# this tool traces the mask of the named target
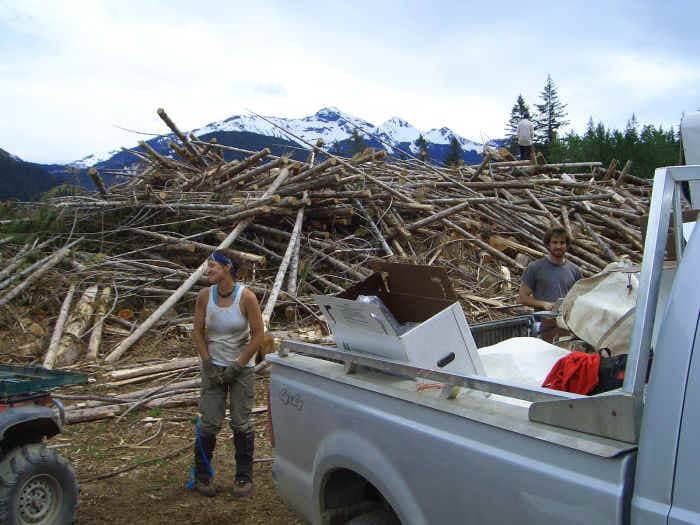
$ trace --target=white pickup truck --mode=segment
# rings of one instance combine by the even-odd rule
[[[279,352],[266,358],[272,363],[270,393],[276,456],[273,472],[281,496],[313,525],[402,523],[411,524],[673,524],[700,523],[700,447],[696,441],[700,435],[700,227],[684,240],[681,209],[682,195],[698,190],[700,166],[659,168],[655,175],[634,324],[623,388],[591,397],[513,384],[478,375],[462,375],[423,369],[369,355],[286,340]],[[416,376],[442,383],[528,401],[528,407],[503,402],[499,396],[467,395],[448,400],[437,391],[416,392]],[[657,312],[661,275],[671,222],[678,263],[672,288],[666,303]],[[653,369],[646,383],[651,346],[654,350]]]

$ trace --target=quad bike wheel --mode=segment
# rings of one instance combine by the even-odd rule
[[[75,509],[78,502],[78,488],[74,473],[68,461],[53,450],[39,444],[32,444],[17,448],[8,453],[0,463],[0,523],[11,525],[61,525],[73,523]]]

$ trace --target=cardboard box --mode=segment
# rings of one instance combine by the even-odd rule
[[[455,353],[455,359],[440,370],[463,374],[484,374],[477,348],[460,304],[444,269],[437,267],[390,263],[375,263],[371,266],[375,271],[370,277],[335,296],[317,295],[313,297],[320,307],[335,339],[337,348],[359,353],[364,353],[404,362],[423,368],[438,369],[437,362],[451,353]],[[400,323],[419,323],[402,334],[396,332],[380,307],[376,305],[356,302],[358,295],[377,295]]]

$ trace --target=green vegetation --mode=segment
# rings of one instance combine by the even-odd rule
[[[512,106],[510,117],[506,125],[506,137],[508,140],[508,146],[512,153],[518,153],[518,142],[517,131],[518,123],[524,118],[531,119],[531,113],[528,105],[521,94],[519,94],[513,107]]]
[[[535,119],[535,138],[538,143],[546,145],[550,144],[556,137],[560,127],[568,125],[569,121],[565,120],[567,114],[565,110],[567,106],[560,101],[556,86],[550,75],[548,75],[541,95],[541,103],[534,106],[537,108],[537,115]]]
[[[421,133],[417,139],[416,139],[414,143],[419,149],[419,153],[421,160],[426,161],[428,158],[428,143]]]
[[[582,136],[572,131],[560,137],[559,128],[568,124],[565,104],[560,101],[556,86],[549,74],[541,95],[541,103],[535,104],[536,112],[534,116],[536,147],[538,151],[542,151],[548,162],[579,162],[599,160],[606,166],[615,158],[619,161],[619,170],[628,159],[633,162],[632,174],[645,178],[652,178],[655,168],[661,166],[678,164],[680,152],[679,137],[673,127],[666,129],[649,124],[640,125],[634,113],[623,130],[608,128],[601,122],[595,124],[591,117],[586,128]],[[530,117],[530,109],[522,95],[518,95],[505,128],[511,150],[515,153],[517,141],[516,133],[519,120],[525,116]]]
[[[38,238],[43,238],[48,234],[64,232],[65,227],[63,214],[58,209],[45,206],[40,207],[34,210],[29,214],[24,213],[20,207],[8,201],[0,203],[0,220],[4,220],[13,221],[2,225],[1,230],[3,236],[10,235],[14,237],[17,242],[30,242]]]
[[[462,149],[458,139],[453,135],[450,142],[448,153],[445,160],[445,166],[450,167],[458,166],[462,158]]]
[[[628,159],[633,161],[632,173],[643,178],[652,178],[656,167],[679,164],[680,146],[678,137],[673,128],[665,129],[661,126],[645,125],[640,129],[633,114],[624,131],[606,128],[601,122],[595,126],[591,118],[583,135],[571,132],[560,139],[555,138],[545,152],[548,162],[576,162],[594,160],[600,160],[606,165],[614,158],[620,162],[619,170]]]
[[[367,147],[367,144],[365,140],[360,134],[356,128],[352,133],[352,135],[349,140],[350,140],[350,146],[349,151],[351,156],[353,156],[364,151]]]

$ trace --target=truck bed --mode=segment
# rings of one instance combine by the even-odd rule
[[[632,475],[636,446],[626,443],[528,421],[528,410],[473,391],[453,400],[440,399],[438,390],[416,391],[416,381],[368,370],[346,375],[343,365],[293,353],[289,357],[267,356],[272,365],[270,390],[273,424],[278,445],[274,470],[281,495],[313,523],[320,523],[316,502],[327,470],[346,468],[357,472],[371,482],[395,509],[402,509],[402,523],[514,523],[523,522],[580,523],[610,523],[610,516],[616,516],[614,523],[625,523],[628,507],[627,478]]]

